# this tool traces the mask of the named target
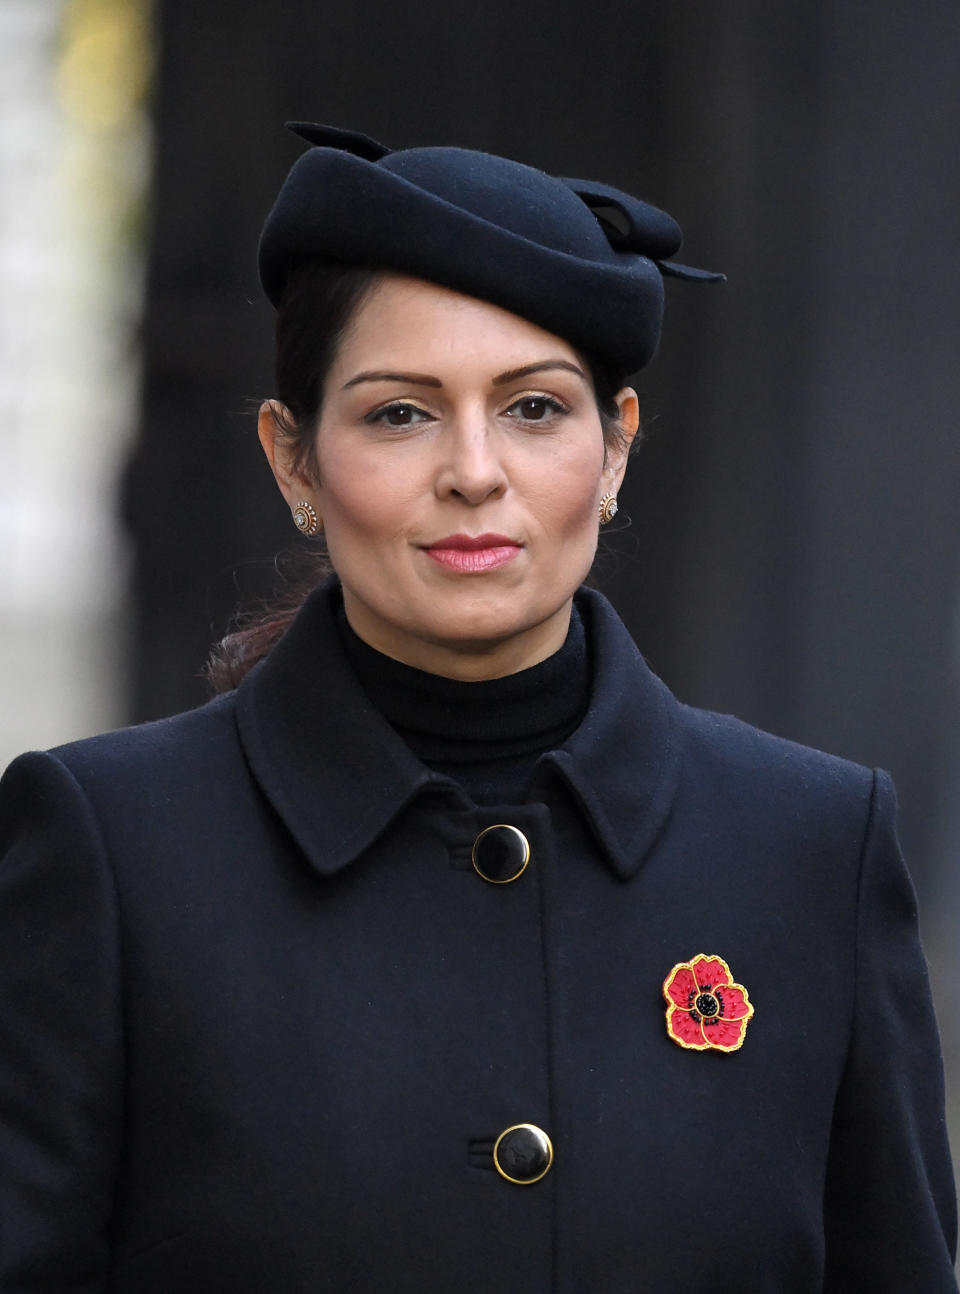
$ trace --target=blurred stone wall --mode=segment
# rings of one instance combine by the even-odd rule
[[[117,475],[137,421],[139,363],[136,325],[142,303],[142,207],[149,161],[145,92],[149,62],[147,13],[140,0],[5,0],[0,7],[0,47],[4,52],[4,74],[0,84],[0,713],[0,767],[23,748],[46,746],[122,722],[129,713],[125,682],[129,650],[125,616],[127,547],[115,504]]]

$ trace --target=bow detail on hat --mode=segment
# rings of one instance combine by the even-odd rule
[[[289,121],[285,123],[286,128],[299,137],[316,146],[334,148],[350,153],[365,160],[374,162],[394,151],[363,133],[314,123]]]
[[[683,265],[665,260],[678,251],[682,243],[682,232],[676,221],[663,210],[612,187],[598,182],[564,178],[564,183],[571,187],[595,215],[612,247],[617,250],[643,255],[654,261],[663,274],[682,279],[715,282],[726,282],[726,275]]]
[[[563,177],[565,182],[595,214],[612,246],[618,250],[629,251],[645,255],[655,260],[673,255],[681,247],[682,237],[680,226],[669,214],[651,204],[602,183]]]

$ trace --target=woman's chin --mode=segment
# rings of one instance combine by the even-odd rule
[[[465,606],[463,600],[434,599],[422,617],[410,618],[409,609],[401,622],[374,615],[347,600],[347,616],[355,632],[373,648],[412,667],[445,676],[473,679],[498,677],[524,669],[546,658],[562,646],[569,625],[570,599],[539,614],[532,614],[528,599],[485,598],[473,596]]]

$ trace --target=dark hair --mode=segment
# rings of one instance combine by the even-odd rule
[[[321,412],[324,384],[350,319],[379,277],[379,271],[368,267],[350,266],[327,260],[311,260],[303,263],[289,278],[276,318],[275,384],[276,396],[282,411],[274,413],[280,433],[295,446],[295,463],[316,475],[315,435]]]
[[[273,411],[279,434],[290,444],[294,463],[316,476],[316,431],[321,415],[324,384],[351,317],[380,277],[381,271],[372,267],[347,265],[324,258],[304,261],[289,275],[276,317],[275,385],[277,401]],[[245,675],[268,652],[290,624],[311,589],[330,568],[326,554],[319,552],[301,582],[287,597],[238,620],[236,628],[213,647],[205,669],[206,677],[217,693],[233,689]],[[580,351],[590,373],[606,448],[620,447],[622,441],[616,397],[625,379],[608,364]]]

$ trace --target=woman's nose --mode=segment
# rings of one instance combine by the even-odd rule
[[[464,417],[451,426],[444,438],[444,455],[437,479],[437,492],[443,497],[458,497],[473,505],[502,494],[506,487],[507,477],[501,451],[500,439],[495,428],[490,427],[485,417],[477,416]]]

